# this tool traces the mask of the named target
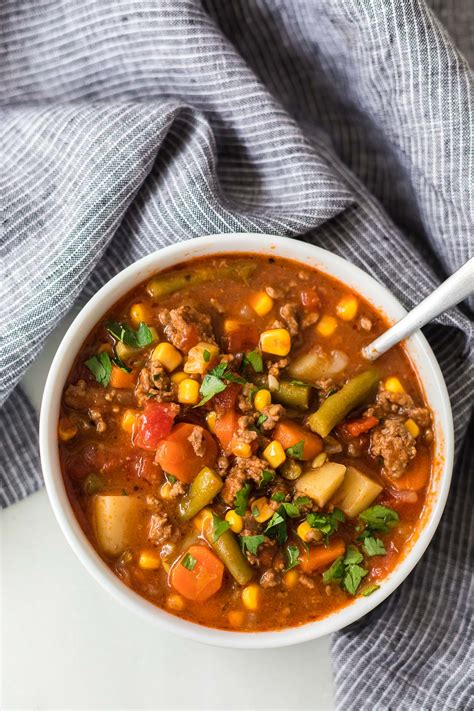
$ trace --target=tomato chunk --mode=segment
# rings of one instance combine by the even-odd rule
[[[135,426],[134,445],[141,448],[149,450],[155,450],[159,442],[171,432],[175,416],[176,406],[166,403],[148,402],[145,407],[144,411],[138,418]]]
[[[221,588],[224,569],[224,565],[215,554],[203,545],[193,545],[188,550],[173,566],[170,577],[171,586],[184,597],[195,602],[204,602]]]
[[[379,423],[379,419],[375,417],[371,416],[372,417],[360,418],[361,419],[347,421],[341,426],[344,432],[346,433],[351,437],[357,437],[363,433],[367,432]]]
[[[218,455],[218,446],[210,433],[200,426],[187,423],[178,423],[169,434],[158,443],[156,454],[156,460],[164,471],[175,476],[184,483],[190,483],[204,466],[214,466]],[[197,454],[189,437],[202,439]]]
[[[234,382],[230,382],[224,390],[218,393],[212,398],[211,403],[217,412],[225,412],[231,409],[235,409],[236,407],[238,396],[240,393],[242,386]]]

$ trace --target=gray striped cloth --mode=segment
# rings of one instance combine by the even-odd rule
[[[473,229],[473,85],[466,58],[472,50],[474,7],[472,0],[336,0],[49,0],[4,0],[0,9],[0,165],[2,288],[0,371],[2,450],[1,502],[6,507],[42,486],[37,447],[37,418],[17,383],[57,322],[77,301],[83,302],[120,269],[160,246],[208,233],[248,231],[282,234],[310,241],[353,261],[386,284],[408,308],[468,259]],[[432,546],[404,585],[372,614],[333,638],[333,659],[339,709],[468,709],[474,706],[469,654],[472,635],[469,592],[470,560],[469,439],[472,379],[469,356],[470,324],[467,307],[450,312],[425,330],[443,370],[453,403],[458,453],[449,505]],[[307,708],[318,708],[317,689]]]

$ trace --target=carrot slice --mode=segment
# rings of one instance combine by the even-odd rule
[[[216,555],[206,547],[202,545],[193,545],[188,550],[174,565],[171,572],[170,581],[173,588],[184,597],[195,602],[203,602],[216,593],[221,588],[224,569],[224,565]]]
[[[430,464],[430,454],[424,451],[419,451],[408,467],[405,473],[398,479],[390,477],[389,480],[392,487],[399,491],[418,491],[424,488],[428,483],[431,469]]]
[[[318,569],[329,565],[345,553],[345,542],[341,539],[336,539],[330,542],[328,546],[320,545],[313,546],[303,552],[300,556],[300,568],[305,573],[310,573]]]
[[[217,460],[218,450],[217,445],[211,434],[200,426],[187,423],[180,423],[175,425],[169,435],[158,442],[156,453],[156,461],[166,472],[175,476],[184,483],[190,483],[204,466],[213,466]],[[201,453],[197,455],[190,439],[196,429],[202,437]]]
[[[133,371],[129,373],[124,371],[116,365],[112,365],[112,368],[110,380],[110,384],[113,388],[122,389],[129,389],[134,387],[135,383],[136,375]]]
[[[372,416],[372,417],[363,418],[355,420],[348,421],[341,426],[351,437],[357,437],[362,434],[368,431],[378,424],[379,420],[378,418]]]
[[[302,456],[300,458],[303,460],[310,460],[316,457],[323,449],[323,441],[318,435],[310,432],[306,429],[289,420],[283,420],[278,423],[273,432],[273,437],[282,445],[285,450],[298,444],[303,440],[304,444]]]
[[[230,447],[233,436],[238,428],[238,421],[239,415],[233,410],[229,410],[217,418],[215,425],[215,433],[220,443],[222,448],[226,454],[230,454]]]

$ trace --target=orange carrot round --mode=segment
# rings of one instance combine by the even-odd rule
[[[110,384],[113,388],[122,389],[129,389],[133,388],[135,384],[136,376],[135,372],[126,372],[117,366],[113,364],[111,374],[110,380]]]
[[[409,465],[405,473],[398,479],[390,477],[390,485],[395,489],[399,491],[418,491],[424,488],[428,483],[430,475],[430,454],[424,451],[419,451],[416,456]]]
[[[230,454],[230,447],[232,439],[238,428],[238,421],[239,415],[233,410],[229,410],[217,418],[215,425],[215,433],[220,443],[222,448],[226,454]]]
[[[195,602],[204,602],[221,588],[224,569],[224,565],[216,555],[206,547],[202,545],[193,545],[179,559],[174,565],[171,572],[170,581],[173,588],[184,597]]]
[[[341,539],[335,539],[326,546],[322,545],[311,546],[308,550],[304,550],[300,556],[300,568],[305,573],[310,573],[320,568],[327,567],[339,557],[345,554],[345,542]]]
[[[175,425],[169,435],[161,440],[158,444],[156,452],[156,461],[164,471],[175,476],[184,483],[190,483],[204,466],[213,466],[217,460],[218,450],[217,445],[211,434],[200,426],[187,423],[180,423]],[[197,454],[190,440],[196,428],[202,436],[202,453]]]
[[[323,450],[323,441],[318,435],[310,432],[303,427],[289,420],[283,420],[278,423],[273,432],[273,437],[282,445],[285,450],[298,444],[303,440],[304,444],[302,456],[300,458],[303,460],[312,460]]]

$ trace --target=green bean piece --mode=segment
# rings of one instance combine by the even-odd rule
[[[311,391],[312,389],[310,385],[306,384],[301,384],[289,381],[281,381],[278,390],[272,392],[272,398],[277,402],[288,407],[301,410],[306,410],[309,406]]]
[[[207,527],[205,532],[206,538],[229,572],[239,585],[246,585],[253,576],[253,572],[252,568],[242,552],[237,539],[233,532],[229,529],[222,533],[216,541],[213,540],[213,525],[212,521]]]
[[[308,421],[310,429],[318,434],[322,437],[326,437],[336,425],[340,423],[346,416],[349,412],[362,404],[374,393],[378,384],[380,377],[377,370],[371,369],[356,376],[349,381],[337,392],[327,398],[322,404],[316,412],[309,416]]]
[[[89,496],[96,494],[101,491],[104,485],[104,481],[99,475],[95,474],[89,474],[84,481],[83,486],[84,493]]]
[[[184,288],[215,280],[228,278],[230,279],[247,281],[256,268],[257,264],[248,260],[239,260],[229,265],[218,268],[201,267],[191,270],[180,270],[152,278],[146,287],[149,295],[154,298],[158,298],[166,296]]]
[[[187,494],[181,501],[179,505],[179,517],[182,522],[186,522],[192,518],[203,508],[210,503],[223,487],[223,482],[220,476],[208,467],[204,467],[198,474],[193,481]]]

